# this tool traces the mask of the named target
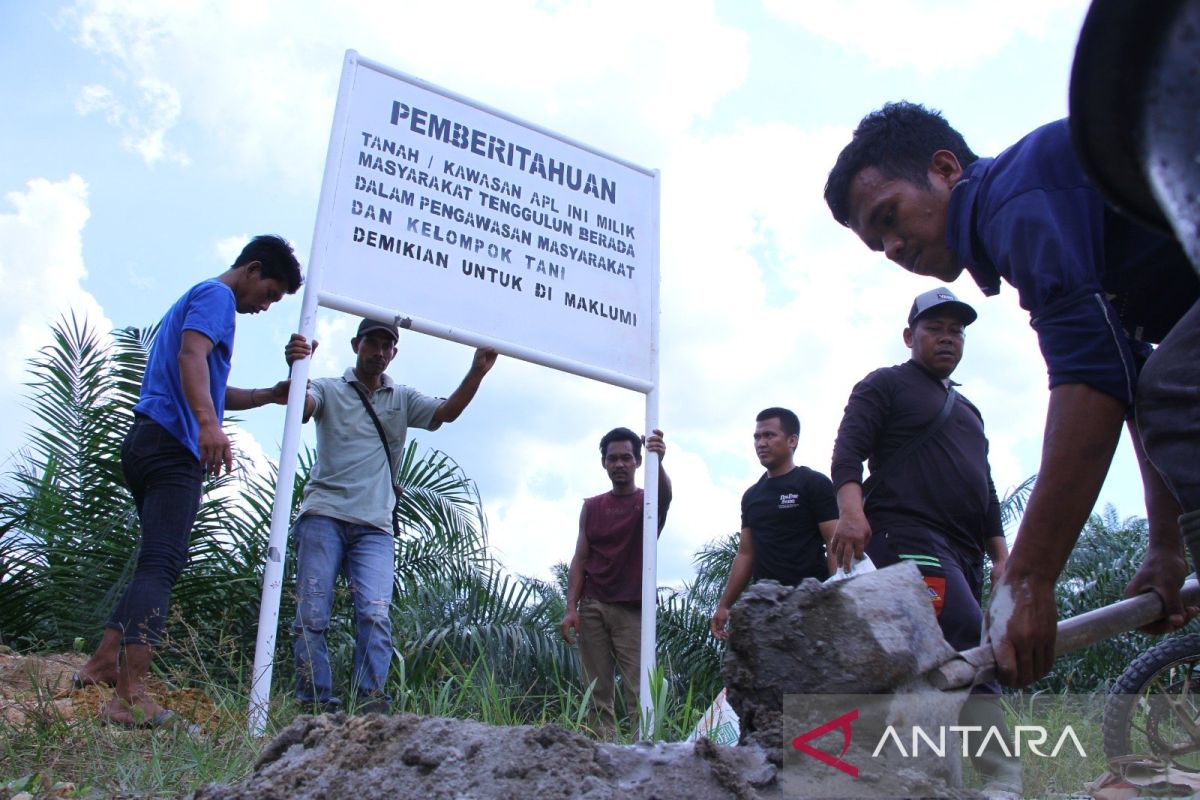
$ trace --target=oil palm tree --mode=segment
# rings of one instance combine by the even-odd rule
[[[36,420],[0,488],[0,642],[20,647],[63,649],[96,636],[133,571],[139,529],[136,509],[120,474],[119,447],[129,423],[155,330],[126,328],[105,337],[73,316],[52,325],[52,342],[29,361],[28,401]],[[434,451],[420,452],[414,440],[405,451],[401,467],[403,531],[397,542],[397,592],[393,611],[399,654],[416,667],[451,662],[470,663],[482,657],[494,673],[527,686],[530,675],[542,670],[571,672],[570,654],[545,623],[552,604],[538,584],[507,576],[488,552],[486,521],[475,485],[447,455]],[[241,468],[208,483],[192,534],[188,566],[173,592],[174,610],[189,632],[188,654],[205,661],[206,671],[227,663],[232,671],[251,660],[269,520],[276,482],[274,468],[263,471]],[[279,681],[290,679],[289,637],[280,636],[277,657]],[[298,499],[313,461],[312,452],[303,453],[293,496]],[[294,599],[285,591],[279,615],[286,621],[294,614]]]

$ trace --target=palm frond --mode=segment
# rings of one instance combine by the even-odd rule
[[[1000,501],[1001,526],[1006,530],[1021,517],[1037,479],[1037,475],[1033,474],[1016,487],[1010,489]]]

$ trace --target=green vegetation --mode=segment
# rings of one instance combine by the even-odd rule
[[[72,317],[53,326],[53,342],[29,362],[28,397],[36,422],[0,485],[0,644],[24,653],[90,650],[134,565],[139,520],[120,473],[119,452],[155,330],[121,329],[106,337]],[[553,583],[507,574],[488,552],[486,522],[475,485],[447,455],[409,443],[402,464],[404,531],[397,544],[397,589],[392,613],[396,657],[388,688],[398,711],[471,718],[498,725],[555,723],[586,732],[586,688],[581,686],[577,654],[556,632],[565,604],[565,566]],[[233,781],[249,772],[260,743],[246,736],[247,676],[252,663],[261,579],[275,478],[268,465],[249,469],[241,459],[235,473],[210,482],[194,529],[189,566],[174,591],[170,638],[157,654],[154,672],[170,686],[198,690],[218,707],[199,740],[182,732],[137,734],[110,731],[86,720],[65,722],[44,690],[26,724],[0,723],[0,788],[0,797],[22,791],[49,794],[56,782],[71,781],[82,794],[177,794],[209,781]],[[720,686],[718,649],[706,630],[710,606],[697,607],[686,589],[666,591],[659,609],[661,674],[655,685],[659,732],[674,737],[685,735]],[[290,635],[283,631],[276,652],[269,734],[303,711],[288,700],[293,679]],[[335,676],[349,675],[354,643],[345,590],[340,587],[328,640]],[[279,615],[285,626],[294,614],[294,599],[285,590]],[[300,490],[312,464],[313,453],[302,454],[296,489]],[[284,586],[292,585],[292,566],[288,563]]]
[[[0,643],[19,652],[44,653],[90,650],[134,565],[138,518],[120,474],[119,451],[154,330],[122,329],[106,337],[73,318],[53,326],[53,342],[29,362],[28,401],[36,419],[23,450],[10,459],[0,489]],[[171,638],[158,655],[154,672],[169,686],[197,692],[213,708],[199,736],[181,730],[131,733],[109,730],[86,718],[65,720],[43,686],[22,723],[0,721],[0,800],[25,791],[35,796],[150,796],[183,794],[207,782],[233,782],[250,772],[262,743],[246,734],[247,677],[253,658],[261,577],[275,475],[264,465],[211,481],[194,529],[190,565],[175,590]],[[397,545],[397,590],[392,612],[396,655],[388,689],[398,711],[469,718],[500,725],[553,723],[586,733],[587,687],[581,686],[577,654],[556,633],[564,608],[566,567],[558,564],[553,582],[508,574],[489,554],[486,522],[474,484],[447,455],[409,443],[403,461],[405,529]],[[737,547],[737,533],[716,539],[696,555],[696,577],[683,587],[658,590],[658,668],[652,684],[656,737],[683,739],[720,688],[721,646],[709,634],[709,620]],[[1112,508],[1090,519],[1058,591],[1061,617],[1116,600],[1141,559],[1146,533],[1142,518],[1119,519]],[[1131,633],[1060,661],[1051,675],[1030,691],[1010,698],[1015,714],[1040,693],[1101,694],[1151,638]],[[303,712],[289,698],[293,679],[289,632],[279,635],[268,736]],[[347,676],[354,644],[344,588],[339,590],[328,642],[336,676]],[[1006,525],[1018,518],[1033,478],[1005,498]],[[1097,775],[1035,777],[1032,786],[1048,792]],[[286,626],[294,614],[294,599],[285,591],[279,616]],[[301,458],[297,490],[307,477],[313,454]],[[289,562],[284,586],[292,585]]]

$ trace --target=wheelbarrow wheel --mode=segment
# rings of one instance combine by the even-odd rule
[[[1189,771],[1200,771],[1200,633],[1166,640],[1150,648],[1131,663],[1113,685],[1105,706],[1103,722],[1103,739],[1106,756],[1112,758],[1128,755],[1152,756]]]

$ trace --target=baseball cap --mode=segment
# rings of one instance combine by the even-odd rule
[[[936,309],[954,312],[962,316],[963,325],[968,325],[976,320],[977,314],[973,308],[960,300],[946,287],[939,287],[916,296],[908,316],[908,323],[910,327],[921,317]]]
[[[356,336],[356,338],[360,338],[372,331],[384,331],[391,335],[393,339],[398,341],[398,328],[394,323],[390,323],[364,318],[360,323]]]

